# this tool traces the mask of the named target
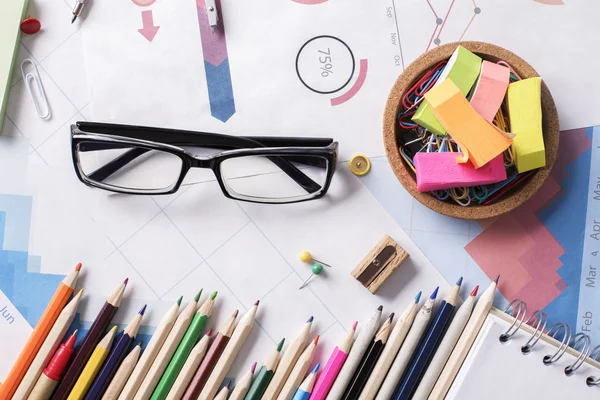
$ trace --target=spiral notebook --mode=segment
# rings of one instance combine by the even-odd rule
[[[588,377],[600,378],[600,364],[591,358],[598,353],[590,354],[592,345],[583,350],[583,344],[590,339],[581,334],[571,342],[578,350],[573,349],[545,334],[533,346],[528,354],[523,354],[522,348],[534,334],[538,334],[542,331],[523,323],[519,329],[514,328],[515,333],[504,344],[499,337],[507,332],[517,319],[496,309],[492,308],[445,399],[458,399],[462,400],[477,399],[495,400],[520,399],[552,399],[565,398],[582,400],[600,398],[600,385],[587,385]],[[564,369],[576,363],[581,354],[580,350],[590,356],[568,377]],[[556,355],[555,359],[562,354],[558,360],[548,365],[544,363],[544,357]],[[556,330],[547,333],[556,333],[557,338],[562,340],[562,332]]]

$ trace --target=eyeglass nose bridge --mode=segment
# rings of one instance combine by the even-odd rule
[[[214,165],[215,161],[214,159],[208,159],[204,157],[195,156],[191,156],[193,157],[189,159],[190,167],[193,168],[197,168],[212,169]]]

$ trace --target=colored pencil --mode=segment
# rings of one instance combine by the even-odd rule
[[[277,399],[280,400],[290,400],[301,383],[308,371],[314,355],[319,339],[319,335],[317,335],[311,343],[306,348],[298,359],[279,395]]]
[[[430,399],[444,398],[446,395],[473,343],[491,308],[499,278],[499,275],[482,294],[479,299],[472,313],[470,318],[452,352],[435,385],[429,397]]]
[[[399,351],[414,320],[418,310],[418,305],[421,295],[420,291],[404,312],[396,323],[392,331],[384,349],[367,382],[360,395],[359,400],[373,400],[377,393],[391,366]]]
[[[427,328],[432,317],[432,312],[439,288],[436,288],[429,298],[417,314],[403,344],[389,370],[376,396],[376,400],[390,400],[392,397],[421,339]]]
[[[281,357],[281,359],[273,377],[266,390],[262,398],[266,400],[271,400],[277,398],[283,387],[295,364],[305,347],[309,335],[313,320],[312,316],[306,321],[299,334],[289,345]]]
[[[72,322],[76,314],[77,310],[83,292],[82,288],[65,307],[60,314],[36,355],[31,364],[13,397],[16,399],[26,399],[29,395],[36,384],[42,372],[56,351]]]
[[[56,350],[56,351],[46,367],[40,376],[36,384],[29,395],[28,400],[47,400],[49,399],[61,378],[73,353],[76,340],[77,330]]]
[[[228,400],[243,400],[247,393],[251,384],[253,379],[254,373],[257,364],[258,363],[254,362],[249,371],[245,374],[240,379],[236,384]]]
[[[327,397],[328,400],[340,400],[352,377],[377,331],[379,326],[383,306],[379,306],[367,323],[361,330],[349,353],[347,358],[334,383]]]
[[[433,388],[440,374],[470,317],[475,303],[475,296],[477,295],[478,287],[477,285],[467,299],[457,311],[454,316],[451,323],[435,353],[414,395],[414,398],[421,399],[426,399]]]
[[[325,400],[334,382],[346,359],[354,341],[354,336],[358,322],[356,321],[341,342],[336,346],[319,376],[310,397],[311,400]]]
[[[15,393],[50,331],[73,292],[76,285],[81,267],[81,264],[77,264],[74,271],[65,277],[59,285],[49,303],[14,364],[8,375],[0,387],[0,399],[11,399]]]
[[[139,330],[146,307],[146,304],[126,327],[116,341],[109,355],[85,397],[85,400],[95,400],[100,399],[103,395],[129,349]]]
[[[196,313],[177,348],[151,397],[151,400],[164,400],[169,392],[189,355],[192,349],[200,337],[203,329],[211,315],[214,304],[214,300],[217,295],[217,291],[214,291],[209,298],[203,304]]]
[[[404,375],[398,388],[394,396],[394,400],[402,399],[407,400],[412,397],[422,376],[438,346],[447,328],[455,308],[462,282],[462,276],[456,284],[441,303],[427,331],[413,357],[407,371]]]
[[[143,380],[134,398],[136,400],[148,400],[152,394],[156,386],[167,366],[176,349],[184,335],[196,311],[198,302],[202,291],[201,289],[192,300],[183,310],[178,317],[162,347],[159,351],[151,366]]]
[[[104,334],[120,305],[127,285],[128,279],[124,281],[107,300],[98,314],[75,355],[63,378],[52,397],[52,400],[65,400],[70,393],[99,342]]]
[[[231,385],[231,381],[227,381],[229,382],[219,391],[218,395],[214,397],[214,400],[226,400],[229,392],[229,389]]]
[[[256,301],[252,307],[242,316],[222,354],[209,377],[200,395],[200,399],[211,399],[217,392],[219,386],[225,377],[238,354],[250,333],[254,324],[254,320],[259,306],[259,301]]]
[[[133,371],[139,359],[141,351],[141,343],[138,343],[123,360],[113,379],[110,383],[101,400],[116,400]]]
[[[194,347],[182,368],[166,398],[168,400],[177,400],[181,399],[195,372],[198,368],[206,353],[208,348],[211,335],[213,331],[211,327],[207,332]]]
[[[274,375],[281,357],[281,351],[286,338],[283,338],[278,344],[274,352],[270,354],[257,374],[245,397],[245,400],[260,400]]]
[[[314,368],[304,380],[298,388],[293,396],[292,400],[308,400],[313,390],[317,377],[317,373],[321,364],[317,364]]]
[[[140,359],[117,400],[133,400],[133,399],[162,347],[175,323],[181,303],[183,297],[180,297],[165,314],[161,320],[145,349]]]
[[[237,309],[231,316],[217,334],[200,365],[194,375],[182,398],[185,400],[196,400],[204,387],[218,360],[221,356],[229,341],[236,325],[236,320],[238,313]]]
[[[92,383],[109,354],[111,346],[116,334],[117,326],[114,326],[97,345],[94,351],[84,367],[82,372],[75,383],[72,390],[68,396],[68,400],[82,400],[85,396]]]
[[[389,317],[385,320],[362,359],[342,398],[345,400],[353,400],[358,399],[386,344],[390,334],[394,313],[391,313]]]

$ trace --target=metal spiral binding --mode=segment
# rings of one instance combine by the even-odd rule
[[[544,365],[550,365],[558,361],[566,351],[571,340],[572,333],[571,332],[571,328],[566,324],[562,322],[558,322],[552,326],[548,332],[548,335],[555,339],[558,334],[563,330],[563,338],[561,344],[556,352],[552,355],[548,355],[544,356],[543,361]]]
[[[500,342],[504,343],[508,342],[513,335],[519,330],[524,320],[527,313],[527,307],[526,303],[518,299],[514,299],[504,310],[503,313],[508,313],[512,307],[513,311],[510,315],[514,316],[514,320],[512,324],[505,333],[501,334],[499,338]]]
[[[589,336],[583,333],[578,333],[573,337],[569,343],[569,347],[572,344],[573,349],[577,350],[577,347],[579,343],[583,342],[583,346],[581,348],[580,353],[576,361],[572,364],[568,366],[564,369],[566,375],[570,376],[576,372],[581,366],[587,357],[590,353],[591,347],[591,340]]]
[[[586,384],[591,387],[600,384],[600,378],[597,378],[593,376],[590,376],[586,378]],[[600,355],[600,345],[597,345],[591,352],[589,356],[592,359],[596,361],[600,361],[598,359]]]
[[[537,323],[535,327],[535,331],[528,341],[521,347],[522,354],[529,354],[535,345],[541,337],[546,327],[548,319],[547,315],[541,310],[536,310],[530,318],[524,323],[527,325],[534,320],[537,320]]]

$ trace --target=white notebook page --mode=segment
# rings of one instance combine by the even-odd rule
[[[521,354],[521,347],[532,335],[521,328],[508,343],[500,343],[499,338],[511,324],[491,313],[486,320],[473,346],[453,384],[446,398],[463,400],[476,399],[497,400],[516,399],[600,399],[600,386],[588,387],[585,380],[590,374],[600,378],[600,370],[586,362],[572,375],[568,378],[564,372],[564,368],[576,361],[576,356],[567,353],[557,362],[548,366],[543,363],[543,356],[556,353],[556,347],[543,340],[539,341],[528,355]]]

